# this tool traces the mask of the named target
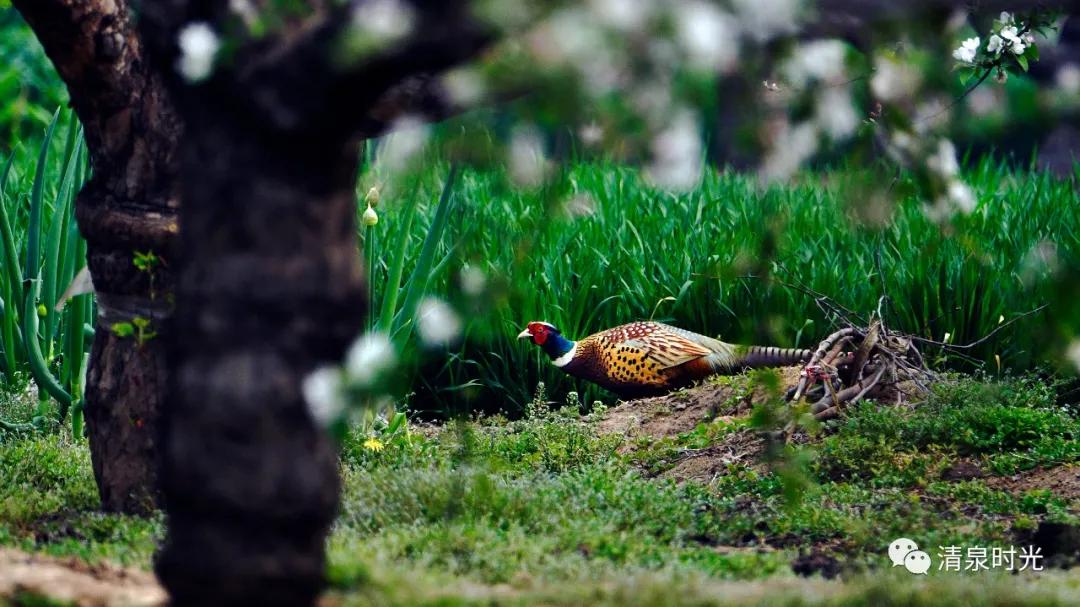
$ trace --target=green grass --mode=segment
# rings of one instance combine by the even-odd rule
[[[1080,422],[1072,411],[1057,404],[1055,393],[1039,378],[1030,377],[997,384],[955,380],[937,385],[927,403],[903,415],[891,407],[864,402],[839,423],[837,432],[823,440],[817,465],[821,475],[831,478],[847,479],[860,475],[880,484],[912,485],[932,470],[943,468],[959,456],[973,456],[992,472],[1002,474],[1077,460],[1080,456]]]
[[[456,302],[471,317],[462,347],[415,370],[413,409],[440,413],[482,410],[520,414],[540,380],[557,396],[576,388],[587,403],[612,397],[558,374],[537,349],[513,339],[525,321],[546,318],[572,337],[650,316],[693,330],[734,340],[807,346],[832,328],[812,297],[779,284],[798,282],[864,315],[878,308],[879,297],[887,294],[886,319],[893,329],[941,340],[947,332],[957,345],[973,341],[1043,302],[1055,303],[1050,310],[1007,327],[963,357],[930,349],[926,353],[934,363],[968,370],[979,364],[998,374],[997,355],[1004,369],[1026,370],[1059,356],[1060,330],[1078,321],[1062,287],[1080,252],[1080,224],[1071,183],[985,161],[965,175],[978,194],[979,210],[944,229],[928,221],[902,181],[894,190],[899,197],[882,207],[892,222],[879,228],[854,220],[864,201],[851,199],[855,177],[840,169],[803,177],[802,183],[762,190],[752,176],[709,170],[700,189],[680,196],[652,189],[631,169],[603,164],[574,164],[554,186],[534,191],[515,190],[500,172],[465,170],[455,189],[459,209],[451,218],[438,256],[456,252],[432,274],[429,289]],[[412,226],[406,269],[414,264],[436,199],[438,168],[418,197],[422,208]],[[401,242],[401,201],[386,195],[375,232],[379,242]],[[463,263],[488,275],[488,291],[475,299],[462,292],[458,273]],[[390,259],[378,259],[375,268],[376,302],[380,299]],[[591,201],[575,216],[568,201],[584,197]]]
[[[529,417],[515,421],[487,418],[424,429],[377,452],[364,447],[360,434],[349,435],[342,444],[344,489],[342,508],[329,543],[331,587],[353,604],[617,604],[709,604],[707,594],[724,589],[801,605],[790,563],[813,549],[832,558],[851,584],[813,587],[814,597],[828,604],[931,604],[929,587],[948,596],[982,596],[974,586],[999,584],[991,573],[969,588],[962,574],[947,583],[945,573],[920,582],[887,569],[886,540],[906,535],[926,546],[1017,546],[1042,521],[1080,523],[1080,503],[1042,488],[1014,494],[990,487],[986,478],[949,482],[941,473],[960,456],[982,463],[991,474],[998,457],[1020,455],[1041,466],[1078,462],[1076,450],[1063,458],[1040,450],[1029,434],[1053,435],[1071,442],[1077,422],[1054,406],[1054,394],[1033,377],[996,383],[959,378],[937,390],[931,400],[914,410],[868,404],[853,409],[834,429],[806,445],[813,458],[806,470],[813,482],[791,503],[779,476],[750,462],[733,464],[711,483],[656,478],[642,454],[655,446],[596,434],[596,417],[578,417],[572,408],[553,409],[532,404]],[[96,560],[104,558],[146,568],[163,530],[160,517],[144,519],[95,513],[97,502],[85,444],[71,442],[64,427],[37,437],[0,435],[0,545]],[[733,428],[713,431],[706,424],[667,445],[694,448],[721,443]],[[25,394],[4,404],[5,413],[28,409]],[[1045,604],[1037,593],[998,604]],[[676,584],[689,589],[685,595],[665,596],[660,589]],[[996,430],[987,429],[986,419],[998,420]],[[887,590],[899,594],[887,600],[878,595]]]

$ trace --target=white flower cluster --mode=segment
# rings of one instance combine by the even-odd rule
[[[980,44],[980,38],[976,36],[965,40],[962,43],[953,53],[954,58],[963,63],[974,63]]]
[[[769,24],[768,31],[787,29],[783,24],[770,23],[777,18],[786,23],[801,0],[746,0],[729,7],[707,0],[590,0],[563,5],[531,30],[520,47],[543,69],[558,73],[574,73],[584,95],[599,100],[616,97],[624,99],[646,132],[650,152],[646,175],[653,185],[682,192],[696,186],[702,177],[704,152],[700,114],[682,107],[674,96],[681,72],[689,71],[710,77],[737,69],[742,40],[756,33],[746,26],[751,14]],[[529,186],[543,181],[545,163],[533,138],[515,136],[507,150],[510,173],[519,185]],[[595,147],[605,140],[602,126],[590,124],[582,128],[582,142]],[[785,10],[762,10],[767,6]]]
[[[1015,22],[1014,18],[1009,12],[1002,12],[995,24],[998,29],[997,33],[990,37],[987,47],[987,51],[999,57],[1006,50],[1015,55],[1022,55],[1030,45],[1034,44],[1034,36],[1029,32],[1022,34],[1018,33],[1024,28],[1024,24]]]
[[[823,138],[841,142],[854,134],[862,118],[852,102],[852,89],[846,67],[847,45],[839,39],[817,39],[798,44],[779,69],[785,86],[765,84],[766,90],[775,93],[792,89],[805,89],[813,93],[813,113],[811,118],[794,124],[787,118],[787,109],[783,104],[788,100],[784,94],[774,95],[778,103],[775,107],[777,117],[773,120],[767,133],[768,149],[759,172],[759,178],[765,182],[782,180],[791,176],[802,164],[816,153]]]
[[[1034,35],[1026,30],[1025,24],[1016,21],[1014,16],[1008,12],[1002,12],[994,24],[994,33],[990,36],[985,50],[996,59],[1000,57],[1007,52],[1017,56],[1023,55],[1035,42]],[[964,40],[961,44],[953,53],[953,57],[958,61],[964,64],[975,64],[981,42],[978,36]]]

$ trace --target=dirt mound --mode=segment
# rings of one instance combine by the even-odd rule
[[[734,417],[749,411],[755,402],[760,402],[770,396],[761,385],[751,381],[748,375],[734,376],[720,376],[697,387],[678,391],[668,395],[624,402],[606,412],[598,428],[601,434],[623,434],[630,438],[645,436],[656,438],[674,437],[694,429],[699,423],[710,421],[719,417]],[[797,382],[801,370],[798,366],[778,369],[781,386],[792,386]]]
[[[635,449],[635,439],[643,437],[657,441],[678,436],[693,431],[699,424],[716,420],[734,420],[747,415],[754,405],[776,395],[770,394],[763,382],[756,382],[748,375],[716,377],[702,385],[663,396],[624,402],[606,412],[598,427],[600,434],[619,434],[627,437],[621,450],[625,452]],[[676,458],[659,476],[680,481],[690,480],[708,482],[727,471],[728,465],[736,463],[758,465],[765,442],[760,434],[749,429],[741,429],[727,435],[705,448],[680,450]],[[777,368],[780,388],[785,389],[797,383],[801,367]]]
[[[74,558],[65,559],[24,553],[16,550],[0,548],[0,604],[9,599],[14,604],[61,604],[82,607],[146,607],[167,605],[167,595],[152,575],[146,572],[106,564],[91,565]]]
[[[993,477],[986,479],[986,484],[992,488],[1018,494],[1033,490],[1050,490],[1054,495],[1070,500],[1080,499],[1080,466],[1072,465],[1063,465],[1051,468],[1042,468],[1011,476]]]

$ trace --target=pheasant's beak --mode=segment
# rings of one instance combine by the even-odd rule
[[[517,335],[518,340],[519,339],[530,338],[533,336],[532,335],[529,329],[526,329]]]

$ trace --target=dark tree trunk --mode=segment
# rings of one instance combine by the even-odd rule
[[[182,239],[177,288],[177,309],[169,363],[172,373],[165,415],[162,478],[169,532],[155,568],[177,605],[302,605],[312,603],[323,585],[324,543],[336,510],[340,484],[336,448],[310,415],[299,388],[304,377],[321,364],[336,363],[363,326],[366,302],[356,235],[355,177],[359,137],[380,131],[403,110],[446,107],[433,101],[430,74],[476,53],[488,37],[465,16],[464,2],[416,3],[421,15],[413,37],[352,67],[340,63],[340,36],[349,33],[349,5],[310,3],[311,15],[305,21],[286,24],[272,36],[234,40],[229,59],[204,82],[169,81],[187,129],[182,146]],[[162,73],[176,63],[178,33],[192,22],[219,23],[229,18],[223,4],[176,1],[144,4],[140,23]]]
[[[365,302],[355,228],[355,177],[357,145],[277,136],[240,121],[222,106],[193,107],[186,117],[192,126],[183,146],[182,262],[179,267],[175,345],[170,365],[175,372],[166,409],[166,447],[163,486],[167,499],[169,533],[156,569],[178,605],[244,604],[299,605],[310,603],[322,587],[325,537],[336,511],[339,489],[336,448],[323,430],[315,425],[298,390],[304,376],[318,365],[338,360],[363,323]]]
[[[182,128],[160,78],[149,67],[125,2],[109,0],[14,0],[14,4],[32,28],[67,86],[74,109],[83,125],[94,174],[75,200],[79,229],[88,242],[88,261],[98,299],[97,333],[91,352],[85,390],[85,412],[94,472],[105,511],[146,512],[154,507],[159,414],[166,385],[165,347],[173,288],[172,268],[177,233],[176,148]],[[111,334],[112,322],[130,321],[135,315],[150,319],[159,336],[143,343]],[[133,262],[135,252],[153,252],[161,261],[154,272],[140,271]]]

